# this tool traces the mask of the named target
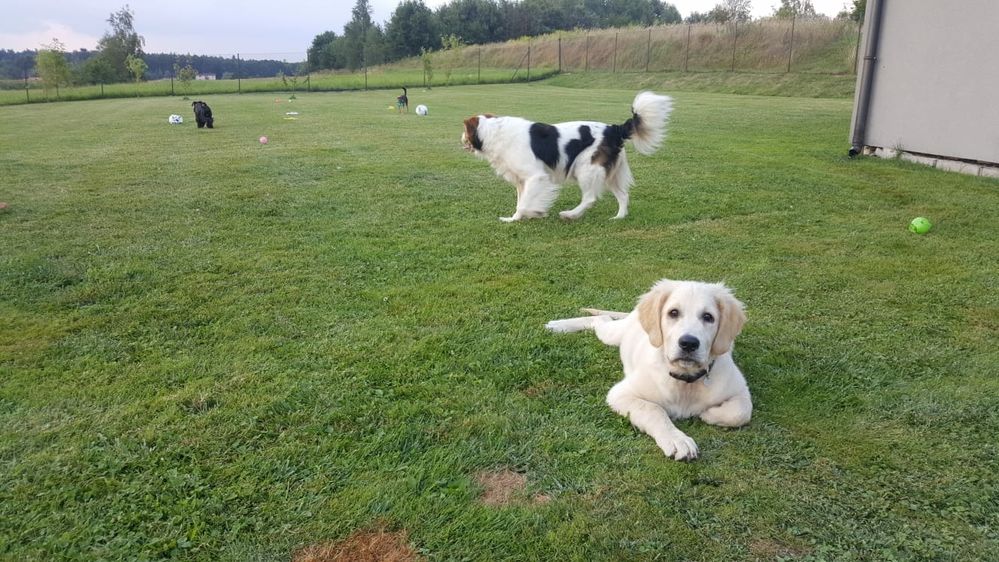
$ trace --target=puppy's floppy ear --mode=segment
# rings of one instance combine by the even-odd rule
[[[664,338],[661,321],[663,307],[673,288],[673,282],[665,279],[660,281],[647,293],[640,298],[636,307],[640,324],[647,333],[651,344],[655,347],[662,347]]]
[[[715,296],[716,303],[719,308],[718,330],[711,347],[711,355],[717,357],[730,351],[735,339],[739,334],[746,320],[743,303],[737,300],[728,288],[721,285],[717,285]]]

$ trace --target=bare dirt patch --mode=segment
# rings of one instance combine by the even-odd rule
[[[750,552],[755,556],[765,559],[773,559],[791,557],[802,557],[811,554],[811,549],[803,545],[788,545],[769,538],[763,538],[755,540],[748,545]]]
[[[520,503],[526,503],[541,505],[548,503],[551,498],[544,494],[537,494],[528,498],[526,491],[527,479],[526,475],[507,469],[502,469],[478,473],[475,478],[477,482],[483,489],[480,500],[483,504],[496,507],[500,507]]]
[[[408,534],[405,530],[392,532],[387,530],[383,524],[375,528],[358,530],[342,541],[338,542],[331,541],[312,544],[296,551],[292,557],[293,562],[414,562],[423,560],[409,544]]]

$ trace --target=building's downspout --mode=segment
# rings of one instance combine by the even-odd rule
[[[870,0],[867,4],[865,16],[865,26],[868,27],[863,66],[863,76],[859,86],[857,111],[855,118],[849,154],[852,157],[860,154],[864,147],[874,74],[877,64],[877,54],[880,32],[880,23],[883,0]]]

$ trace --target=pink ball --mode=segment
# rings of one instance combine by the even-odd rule
[[[262,144],[266,144],[268,143],[268,139],[266,136],[262,136],[259,138],[259,142]]]

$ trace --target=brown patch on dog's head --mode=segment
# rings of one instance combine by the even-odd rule
[[[481,472],[476,475],[476,482],[484,488],[480,500],[483,504],[494,507],[501,507],[526,501],[535,505],[545,505],[552,499],[547,495],[539,493],[528,499],[525,493],[527,481],[526,475],[506,469],[491,471]]]
[[[462,142],[465,149],[471,152],[481,151],[483,146],[482,140],[478,133],[478,129],[480,122],[480,118],[490,119],[496,116],[489,113],[470,117],[464,120],[464,130],[462,136]]]
[[[358,530],[342,541],[335,543],[331,541],[318,543],[306,546],[295,552],[292,557],[292,562],[413,562],[423,560],[409,544],[406,531],[388,532],[383,523],[372,529]]]

